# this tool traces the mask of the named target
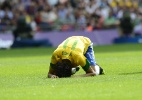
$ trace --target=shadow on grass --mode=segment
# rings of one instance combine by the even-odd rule
[[[138,74],[142,74],[142,72],[132,72],[130,73],[121,73],[118,75],[127,75]]]

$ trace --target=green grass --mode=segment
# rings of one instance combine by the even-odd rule
[[[50,79],[46,78],[51,55],[55,48],[30,48],[20,49],[0,50],[0,100],[142,100],[142,48],[142,44],[122,44],[124,45],[101,46],[96,46],[94,47],[96,59],[99,64],[105,69],[105,75],[97,76],[97,77],[75,78]],[[84,74],[82,69],[76,74]]]

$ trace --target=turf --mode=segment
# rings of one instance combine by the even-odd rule
[[[20,49],[0,50],[0,100],[96,100],[135,100],[142,100],[142,94],[141,96],[142,90],[142,44],[120,44],[122,45],[100,46],[94,46],[96,60],[105,70],[105,75],[98,76],[96,77],[74,78],[50,79],[46,78],[49,66],[50,58],[52,53],[55,48],[28,48]],[[82,69],[76,74],[84,74]]]

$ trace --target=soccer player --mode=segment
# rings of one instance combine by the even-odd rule
[[[69,77],[73,77],[72,75],[76,73],[79,69],[79,66],[81,66],[85,72],[86,73],[82,75],[78,75],[75,77],[83,77],[94,76],[104,74],[104,72],[102,68],[98,65],[97,65],[94,54],[93,48],[93,44],[89,38],[82,36],[72,36],[70,37],[69,37],[61,43],[53,53],[51,58],[50,67],[48,73],[48,78],[56,78]]]

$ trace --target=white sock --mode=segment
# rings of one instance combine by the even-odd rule
[[[100,73],[100,67],[97,65],[95,65],[96,76],[97,75],[101,74]]]

